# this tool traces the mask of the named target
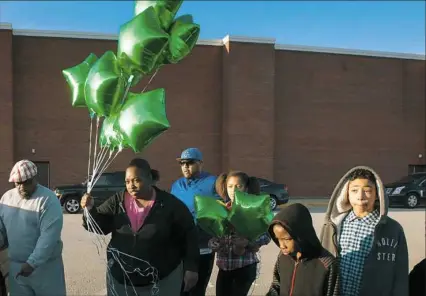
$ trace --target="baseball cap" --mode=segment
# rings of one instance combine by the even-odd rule
[[[28,160],[22,160],[18,162],[17,162],[12,169],[11,174],[10,172],[9,182],[14,183],[19,183],[24,182],[35,177],[37,174],[37,166],[32,162]]]
[[[187,148],[181,153],[181,157],[176,159],[179,161],[186,160],[191,160],[202,161],[203,158],[202,155],[201,151],[197,148]]]

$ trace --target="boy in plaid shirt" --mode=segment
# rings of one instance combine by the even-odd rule
[[[223,238],[214,238],[210,240],[209,245],[217,254],[216,263],[219,269],[216,284],[216,296],[246,296],[256,278],[259,260],[256,253],[259,251],[260,247],[269,243],[271,239],[267,233],[263,234],[255,242],[250,242],[233,231]],[[231,209],[235,194],[235,190],[243,191],[252,194],[260,194],[260,187],[257,179],[239,171],[235,171],[228,174],[225,173],[219,176],[216,182],[216,191],[224,200],[228,201],[227,207]]]

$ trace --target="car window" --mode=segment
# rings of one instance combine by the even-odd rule
[[[124,186],[125,184],[125,174],[123,173],[113,173],[108,176],[110,186]]]
[[[409,175],[402,178],[397,182],[406,183],[415,183],[421,179],[424,178],[424,175],[420,174],[415,174],[413,175]]]
[[[258,178],[259,183],[261,187],[264,186],[268,186],[272,184],[273,183],[269,181],[264,179]]]
[[[106,175],[101,175],[97,181],[95,185],[96,186],[108,186],[109,184],[108,179]]]

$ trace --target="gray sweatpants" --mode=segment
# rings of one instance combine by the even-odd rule
[[[107,296],[153,296],[151,295],[160,296],[180,296],[181,289],[183,280],[183,265],[181,264],[166,277],[158,282],[158,294],[153,294],[152,286],[136,287],[129,286],[125,286],[115,281],[112,277],[107,274]]]
[[[64,269],[62,257],[49,261],[35,269],[31,275],[27,277],[20,276],[16,278],[17,273],[21,270],[22,263],[10,261],[9,278],[9,294],[12,296],[66,296],[66,291]]]

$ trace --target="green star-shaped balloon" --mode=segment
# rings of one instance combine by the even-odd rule
[[[158,17],[153,7],[149,7],[129,21],[120,27],[120,31],[118,45],[118,55],[119,61],[125,71],[130,74],[141,72],[146,75],[152,72],[159,66],[157,62],[161,56],[168,42],[169,36],[162,28]]]
[[[170,39],[167,51],[166,57],[169,62],[174,64],[177,63],[187,56],[192,50],[196,44],[200,33],[200,25],[193,23],[192,15],[183,15],[175,20],[171,28],[170,33]]]
[[[174,18],[184,0],[152,0],[148,1],[135,1],[135,16],[141,13],[150,7],[153,7],[160,21],[162,28],[167,31],[172,23]]]
[[[111,51],[107,51],[93,66],[90,70],[85,85],[85,92],[86,104],[90,110],[97,114],[97,117],[113,115],[117,112],[123,98],[127,81],[120,68],[115,54]]]
[[[99,138],[99,143],[101,147],[106,147],[110,149],[108,150],[112,150],[119,149],[120,150],[124,148],[124,139],[118,127],[118,120],[116,115],[111,117],[106,117],[103,122]]]
[[[73,67],[62,70],[63,75],[65,79],[68,84],[71,91],[71,105],[74,107],[84,107],[86,106],[84,90],[85,83],[88,76],[90,70],[93,65],[97,60],[97,56],[95,54],[91,53],[83,62]]]
[[[237,233],[242,236],[247,238],[252,241],[256,239],[261,235],[266,232],[273,217],[273,215],[270,204],[270,196],[267,194],[258,195],[250,194],[244,192],[236,191],[234,201],[233,201],[231,210],[228,217],[229,221],[234,227]]]
[[[221,237],[225,234],[226,230],[228,212],[225,205],[214,197],[204,196],[195,196],[194,203],[195,207],[197,224],[207,233],[214,237]]]
[[[170,124],[166,116],[165,95],[165,90],[163,88],[139,94],[129,93],[128,98],[122,108],[118,118],[118,124],[120,131],[124,137],[124,144],[132,148],[136,153],[140,152],[144,149],[157,137],[169,128]]]

